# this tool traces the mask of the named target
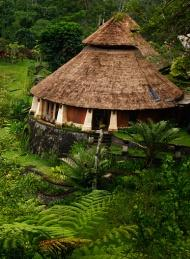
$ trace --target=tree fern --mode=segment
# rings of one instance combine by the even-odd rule
[[[4,224],[0,226],[0,255],[8,254],[12,252],[12,254],[23,251],[26,254],[32,251],[35,252],[35,248],[40,240],[45,238],[49,238],[49,235],[45,232],[48,231],[44,228],[38,226],[30,225],[23,223],[16,222],[12,224]]]
[[[54,206],[46,210],[42,206],[37,209],[39,213],[35,216],[26,216],[17,218],[17,222],[10,224],[3,224],[4,217],[0,222],[0,255],[7,255],[11,256],[14,254],[18,254],[17,258],[21,258],[25,255],[28,258],[36,253],[45,249],[46,249],[46,255],[47,254],[57,253],[62,255],[70,254],[72,250],[79,246],[96,238],[95,230],[99,229],[99,225],[105,220],[104,218],[108,210],[111,199],[110,193],[106,191],[93,191],[93,192],[83,197],[78,201],[69,206],[60,205]]]
[[[122,255],[114,254],[116,255],[104,254],[106,253],[102,251],[102,253],[101,254],[93,255],[90,254],[86,255],[82,255],[75,257],[75,255],[70,258],[75,259],[146,259],[149,257],[144,256],[142,253],[138,252],[135,253],[135,252],[128,253],[127,255]]]
[[[123,225],[116,228],[112,228],[111,230],[104,228],[106,214],[107,214],[112,201],[115,198],[106,191],[93,191],[93,192],[85,196],[78,202],[76,202],[69,206],[55,206],[39,214],[38,223],[44,226],[50,226],[53,222],[54,228],[55,226],[62,228],[62,236],[68,238],[72,240],[73,237],[84,238],[91,240],[91,242],[80,249],[78,251],[76,250],[72,258],[76,258],[77,259],[81,256],[88,255],[89,257],[95,255],[95,256],[99,255],[99,258],[104,258],[103,256],[107,257],[107,255],[113,256],[110,258],[122,258],[123,254],[129,253],[131,248],[131,239],[135,237],[136,231],[136,226],[131,226]],[[56,244],[53,248],[52,252],[61,251],[61,244]],[[58,238],[60,236],[60,232],[54,234],[54,236]],[[104,233],[102,236],[102,231],[103,229]],[[74,246],[77,248],[77,245]]]
[[[128,258],[126,255],[132,254],[131,249],[132,251],[132,245],[131,238],[132,240],[135,236],[137,232],[137,227],[135,226],[129,226],[121,225],[120,227],[116,228],[114,228],[106,234],[89,245],[81,248],[80,249],[75,251],[72,257],[73,259],[78,258],[97,258],[98,255],[100,259],[101,258],[108,258],[109,255],[112,258]]]
[[[39,246],[41,251],[43,254],[44,255],[56,256],[61,258],[65,258],[68,255],[72,254],[73,250],[78,247],[89,242],[88,240],[79,239],[75,238],[64,238],[60,239],[53,239],[41,241]]]
[[[96,190],[83,197],[78,201],[69,206],[63,205],[55,205],[45,211],[43,206],[36,217],[25,217],[25,222],[16,222],[13,224],[5,224],[0,226],[0,247],[2,252],[8,252],[8,251],[22,248],[25,254],[29,254],[30,248],[34,253],[38,252],[47,254],[47,256],[55,256],[55,258],[64,258],[64,256],[71,254],[73,250],[81,246],[85,246],[84,250],[78,250],[79,255],[90,254],[94,255],[101,254],[114,256],[116,255],[120,258],[128,241],[135,235],[135,226],[121,226],[114,229],[112,226],[107,227],[106,217],[109,211],[109,208],[114,198],[109,192]],[[105,232],[102,238],[102,229]]]
[[[53,225],[55,227],[62,229],[62,237],[77,236],[87,238],[93,235],[91,229],[96,229],[96,227],[100,222],[104,221],[104,217],[108,210],[109,205],[111,196],[107,191],[93,191],[93,192],[85,196],[78,202],[76,202],[69,206],[65,206],[57,205],[44,211],[40,213],[37,219],[38,223],[43,226],[49,226]],[[59,234],[54,233],[54,236],[60,236],[60,232]]]

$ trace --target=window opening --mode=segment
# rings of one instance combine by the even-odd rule
[[[160,96],[158,94],[155,89],[154,89],[150,86],[148,86],[150,96],[157,102],[160,101]]]

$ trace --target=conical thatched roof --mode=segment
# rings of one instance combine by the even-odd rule
[[[133,46],[138,48],[145,57],[150,56],[157,56],[159,55],[151,46],[147,41],[143,39],[139,32],[139,27],[137,23],[130,17],[126,15],[121,21],[117,21],[113,18],[112,18],[101,26],[100,27],[97,31],[84,40],[83,39],[83,43],[87,45],[100,46],[107,46],[105,47],[111,46],[120,47]]]
[[[130,30],[130,25],[133,31],[135,23],[127,18],[124,22],[115,22],[111,20],[103,26],[95,33],[84,41],[87,44],[92,46],[85,47],[79,54],[48,77],[32,88],[31,93],[37,97],[49,100],[53,102],[79,107],[90,108],[120,110],[155,109],[174,107],[176,103],[183,95],[182,91],[156,70],[151,63],[144,58],[142,51],[139,51],[140,47],[134,44],[134,39],[123,38],[116,34],[128,35]],[[112,34],[114,30],[113,27],[118,28],[117,33],[110,38],[106,36],[109,35],[109,27]],[[105,43],[102,48],[100,42],[95,46],[99,39],[105,38]],[[119,48],[123,44],[124,48]],[[111,23],[111,27],[107,26]],[[143,38],[141,42],[145,42]],[[106,33],[104,37],[104,30]],[[116,45],[113,46],[114,41]]]

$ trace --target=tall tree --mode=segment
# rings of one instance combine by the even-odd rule
[[[81,37],[82,33],[81,29],[79,25],[75,23],[67,23],[63,22],[61,23],[54,24],[50,26],[49,26],[47,30],[42,33],[39,41],[41,48],[43,54],[45,59],[49,64],[51,69],[53,70],[57,68],[66,62],[78,53],[81,49],[82,48],[81,43]]]
[[[0,32],[1,36],[5,37],[6,35],[6,29],[11,25],[14,20],[14,1],[12,0],[0,0]]]
[[[15,37],[19,44],[25,45],[26,47],[31,49],[32,48],[34,47],[35,43],[35,38],[34,34],[30,31],[31,30],[26,28],[23,28],[19,29],[16,33]]]

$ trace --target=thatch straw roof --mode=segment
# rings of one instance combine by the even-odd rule
[[[105,47],[112,46],[121,47],[132,46],[137,47],[145,57],[150,56],[157,56],[159,55],[151,46],[147,41],[143,39],[139,32],[139,27],[137,23],[130,17],[126,15],[125,15],[122,20],[117,21],[113,18],[112,18],[101,26],[100,26],[98,30],[83,41],[83,43],[87,45],[100,46],[107,46]]]
[[[37,97],[49,100],[54,102],[78,107],[104,109],[123,110],[150,109],[156,109],[174,107],[177,101],[183,97],[183,92],[155,69],[151,63],[144,58],[139,50],[134,48],[122,49],[94,47],[90,46],[83,49],[83,51],[48,77],[32,88],[31,93]]]

